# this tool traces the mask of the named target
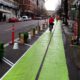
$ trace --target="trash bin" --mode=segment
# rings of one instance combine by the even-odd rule
[[[20,41],[24,42],[22,43],[27,43],[28,39],[28,32],[21,32],[23,33],[19,33],[19,37]]]
[[[4,55],[4,48],[3,43],[0,43],[0,59],[1,61]]]

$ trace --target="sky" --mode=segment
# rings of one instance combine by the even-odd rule
[[[45,8],[48,10],[56,10],[56,9],[58,6],[59,4],[60,6],[61,0],[45,0]]]

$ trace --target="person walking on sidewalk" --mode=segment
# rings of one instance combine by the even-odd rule
[[[49,19],[49,31],[51,32],[53,28],[54,22],[54,18],[51,16]]]

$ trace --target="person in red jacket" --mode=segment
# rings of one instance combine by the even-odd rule
[[[49,19],[49,31],[52,31],[54,23],[54,18],[51,16]]]

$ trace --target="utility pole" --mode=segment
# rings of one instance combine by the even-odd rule
[[[63,3],[64,1],[64,20],[65,18],[64,24],[67,25],[68,25],[67,19],[68,17],[68,0],[64,0]]]

